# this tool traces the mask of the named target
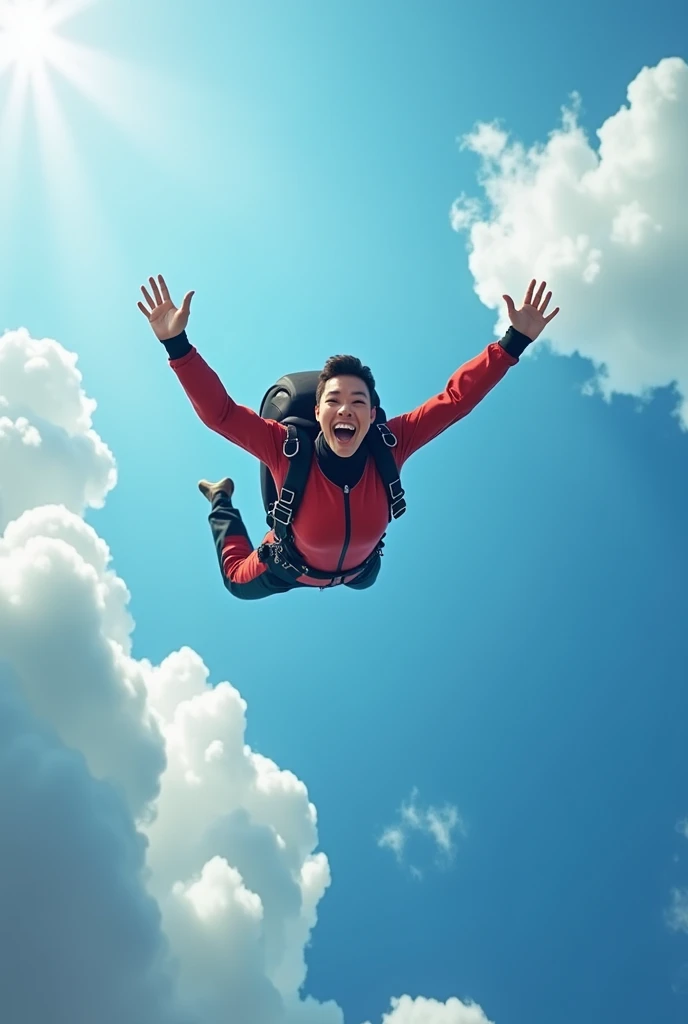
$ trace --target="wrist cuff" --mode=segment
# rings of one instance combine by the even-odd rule
[[[511,325],[499,343],[512,357],[519,358],[528,346],[532,343],[532,339],[518,331]]]
[[[191,346],[187,336],[186,331],[182,331],[179,335],[169,339],[165,339],[161,342],[166,349],[170,360],[177,359],[185,355],[191,350]]]

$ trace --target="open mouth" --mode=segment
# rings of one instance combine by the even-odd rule
[[[338,442],[345,445],[351,443],[355,435],[355,428],[353,425],[341,423],[343,424],[338,424],[333,427],[333,433]]]

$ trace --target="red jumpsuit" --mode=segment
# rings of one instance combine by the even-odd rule
[[[388,501],[372,457],[368,458],[361,479],[347,493],[323,474],[314,451],[313,463],[300,507],[292,524],[294,544],[307,564],[334,575],[338,566],[342,567],[337,582],[351,583],[354,578],[346,575],[346,569],[359,566],[377,546],[388,526]],[[282,451],[287,429],[278,422],[261,418],[255,411],[232,400],[218,376],[192,345],[184,355],[169,362],[202,422],[267,465],[273,477],[278,493],[285,479],[289,461]],[[445,389],[410,412],[395,417],[387,422],[398,443],[392,450],[399,471],[411,455],[469,413],[518,361],[518,354],[511,354],[503,344],[496,341],[463,365],[450,378]],[[240,588],[268,571],[242,525],[239,531],[226,533],[217,552],[228,589],[240,596]],[[298,584],[322,587],[324,582],[301,575]],[[263,543],[274,541],[274,534],[269,530]],[[519,354],[526,347],[522,344],[514,349]]]

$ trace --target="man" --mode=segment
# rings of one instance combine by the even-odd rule
[[[305,586],[329,587],[341,584],[360,590],[370,587],[379,574],[381,549],[389,518],[389,497],[371,450],[370,429],[376,418],[375,382],[370,369],[353,356],[333,356],[325,365],[317,386],[315,416],[320,427],[300,507],[291,524],[289,536],[282,541],[270,530],[259,547],[254,549],[240,515],[232,503],[234,484],[229,477],[214,483],[201,479],[198,487],[212,505],[209,517],[224,585],[236,598],[257,599]],[[290,465],[286,451],[287,427],[233,401],[216,375],[185,335],[193,292],[186,293],[180,309],[174,305],[163,277],[149,278],[152,294],[142,286],[144,300],[137,305],[168,352],[169,362],[200,419],[210,428],[263,461],[272,475],[279,495]],[[543,281],[536,292],[534,279],[528,286],[522,307],[517,310],[511,296],[504,295],[511,326],[502,341],[489,344],[482,353],[460,367],[449,381],[445,390],[409,413],[394,418],[386,424],[395,443],[391,450],[398,473],[409,456],[470,412],[504,376],[559,311],[559,307],[545,317],[551,294]]]

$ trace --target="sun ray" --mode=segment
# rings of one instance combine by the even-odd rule
[[[16,196],[20,181],[20,154],[26,126],[26,119],[23,115],[29,96],[29,78],[27,74],[18,73],[13,75],[9,83],[8,95],[0,115],[0,151],[3,155],[0,165],[0,200],[7,198],[11,201],[0,201],[0,230],[3,238],[8,237],[10,225],[16,213],[16,205],[11,198]]]
[[[93,6],[96,0],[54,0],[53,4],[48,8],[48,14],[51,27],[54,28],[66,21],[71,19],[83,10]]]
[[[53,79],[58,65],[67,70],[70,53],[69,43],[55,30],[80,11],[90,6],[93,0],[56,0],[52,5],[43,0],[4,3],[0,2],[0,75],[4,76],[0,112],[0,151],[4,154],[0,166],[0,229],[7,244],[1,248],[0,275],[4,284],[17,269],[8,262],[32,251],[22,210],[44,206],[47,235],[43,244],[54,254],[47,257],[60,284],[61,293],[74,300],[80,277],[93,269],[94,260],[109,272],[110,237],[101,206],[86,173],[80,153],[56,94]],[[41,187],[26,206],[25,183],[35,178]],[[38,176],[32,168],[36,166],[30,156],[34,140],[38,148]],[[32,122],[35,130],[29,137],[27,130]],[[9,243],[12,238],[18,239],[14,247]],[[25,151],[24,142],[32,144]]]
[[[0,233],[7,244],[0,246],[0,290],[5,278],[4,269],[30,253],[22,211],[39,208],[44,199],[55,252],[52,265],[72,291],[77,273],[89,278],[112,256],[117,228],[106,214],[113,197],[85,171],[92,154],[77,125],[84,122],[78,104],[81,98],[97,109],[128,143],[184,186],[208,195],[211,174],[227,186],[227,169],[208,154],[208,133],[204,130],[209,101],[203,89],[181,80],[175,72],[161,73],[68,38],[63,32],[63,25],[97,0],[0,0]],[[183,135],[185,145],[169,161],[172,133]],[[32,156],[34,137],[40,152],[39,174]],[[173,111],[169,117],[151,117],[151,109]],[[56,87],[58,82],[72,88],[72,96]],[[103,138],[108,146],[114,134],[106,131]],[[9,243],[10,237],[17,239],[14,248]]]
[[[51,221],[56,272],[61,277],[64,293],[76,298],[84,276],[93,270],[93,260],[97,259],[99,272],[107,276],[112,274],[110,233],[103,213],[103,209],[85,172],[72,133],[51,87],[45,67],[36,76],[34,98],[36,106],[39,150],[42,168],[42,180],[48,196],[47,210]],[[71,259],[59,259],[68,238]]]

